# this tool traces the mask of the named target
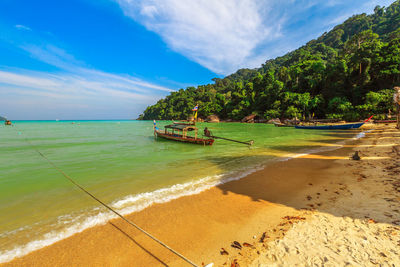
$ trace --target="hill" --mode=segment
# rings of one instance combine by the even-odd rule
[[[319,118],[339,118],[347,120],[356,120],[366,117],[370,114],[384,114],[393,108],[391,87],[400,85],[400,0],[385,8],[376,6],[372,15],[361,14],[353,16],[320,37],[285,55],[266,61],[259,69],[242,69],[222,79],[214,78],[214,83],[195,87],[189,87],[172,93],[146,109],[139,119],[186,119],[192,108],[198,103],[200,118],[216,113],[220,118],[238,120],[249,114],[256,114],[267,119],[279,117],[306,117],[312,114]]]

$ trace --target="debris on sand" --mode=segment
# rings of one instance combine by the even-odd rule
[[[229,255],[229,253],[223,248],[221,248],[220,254],[223,255]]]
[[[265,242],[264,241],[267,237],[266,232],[264,232],[261,237],[259,241],[261,243]]]
[[[242,248],[241,244],[237,241],[233,241],[233,244],[232,242],[231,247],[239,249],[243,249]]]
[[[251,244],[245,242],[244,241],[243,246],[248,247],[254,248],[255,247]]]

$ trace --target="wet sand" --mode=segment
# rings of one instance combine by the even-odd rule
[[[400,249],[399,233],[400,215],[400,156],[392,151],[392,144],[399,145],[400,133],[391,126],[381,126],[379,130],[369,133],[360,141],[349,141],[347,147],[331,151],[270,164],[263,170],[254,173],[240,180],[221,185],[198,194],[180,198],[164,204],[157,204],[126,217],[199,265],[213,262],[215,266],[229,266],[236,261],[242,266],[266,266],[271,264],[286,266],[293,262],[307,266],[314,262],[318,265],[325,261],[322,255],[328,255],[326,264],[343,265],[348,261],[352,264],[395,263]],[[61,241],[0,266],[189,266],[186,262],[120,219],[115,219],[104,225],[88,229]],[[363,247],[357,242],[359,238],[370,241],[374,236],[384,240],[384,248]],[[348,158],[355,150],[360,151],[361,160],[356,162]],[[349,226],[355,231],[354,237],[342,230]],[[241,249],[230,246],[234,240],[242,245]],[[331,252],[339,248],[350,252],[344,254]],[[222,247],[228,254],[222,253]]]

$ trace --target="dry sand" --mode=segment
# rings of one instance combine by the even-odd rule
[[[392,151],[392,145],[400,143],[400,132],[385,125],[382,129],[371,132],[362,141],[351,141],[347,147],[321,154],[271,164],[261,171],[252,174],[240,180],[221,185],[196,195],[184,197],[162,204],[157,204],[127,217],[199,265],[213,262],[215,266],[234,266],[235,262],[241,266],[294,266],[342,266],[346,265],[365,266],[378,264],[399,266],[400,236],[400,156]],[[88,229],[71,237],[0,266],[189,266],[184,261],[121,220],[114,220],[104,225]],[[354,149],[360,151],[361,161],[348,160]],[[242,245],[242,249],[231,247],[232,241],[237,241]],[[221,253],[223,248],[229,254]]]
[[[276,240],[263,245],[267,248],[251,263],[247,262],[249,266],[386,266],[400,266],[400,157],[393,148],[393,145],[399,145],[400,132],[392,128],[378,130],[367,135],[355,149],[361,153],[362,161],[343,161],[337,162],[345,172],[328,188],[335,190],[334,185],[339,186],[329,200],[329,204],[323,209],[317,207],[307,221],[303,221],[295,225],[288,231],[283,239]],[[362,158],[389,157],[388,159],[370,161]],[[317,196],[311,194],[311,202]]]

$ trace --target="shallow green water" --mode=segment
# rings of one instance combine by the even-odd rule
[[[213,146],[186,144],[153,138],[153,123],[149,121],[60,121],[43,121],[39,122],[17,121],[14,127],[0,126],[0,256],[0,262],[5,261],[61,239],[86,228],[106,221],[111,215],[75,187],[43,159],[26,140],[32,144],[65,172],[95,195],[124,213],[139,210],[155,202],[163,202],[176,197],[197,192],[223,181],[239,178],[277,157],[292,151],[306,151],[314,147],[316,141],[331,143],[338,142],[337,133],[273,127],[273,125],[259,124],[224,123],[214,124],[198,123],[200,131],[206,126],[216,135],[246,141],[252,139],[256,143],[250,150],[247,146],[217,139]],[[161,128],[170,122],[159,122],[157,126]]]

